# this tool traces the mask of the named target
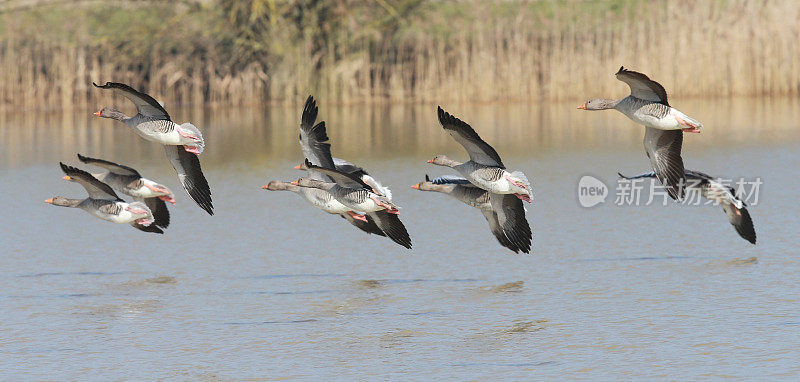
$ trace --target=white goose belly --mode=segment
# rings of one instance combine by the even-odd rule
[[[136,198],[141,198],[143,199],[157,197],[162,195],[145,186],[143,186],[137,189],[114,189],[122,193],[130,196]]]
[[[127,203],[123,205],[123,209],[120,213],[116,215],[108,214],[98,210],[94,210],[90,211],[91,214],[101,219],[111,222],[119,224],[125,223],[129,223],[137,219],[131,212],[124,209],[127,205]]]
[[[618,110],[634,122],[644,126],[662,130],[674,130],[683,128],[678,122],[675,116],[675,110],[670,107],[668,112],[665,113],[664,117],[659,118],[643,110],[646,108],[661,107],[665,107],[659,104],[657,105],[650,103],[641,106],[632,101],[630,102],[621,102]]]
[[[493,193],[502,194],[512,193],[508,182],[505,178],[505,171],[499,180],[492,181],[479,176],[480,170],[471,172],[465,172],[461,171],[461,174],[471,183],[480,188]]]
[[[682,128],[682,125],[678,123],[678,122],[674,115],[671,113],[662,118],[656,118],[656,117],[635,112],[633,116],[629,116],[631,120],[639,124],[649,127],[662,130],[678,130]]]
[[[358,194],[364,190],[354,190],[351,192],[342,192],[338,193],[332,192],[337,201],[341,202],[344,205],[354,211],[371,212],[383,210],[386,209],[379,205],[372,199],[368,197],[364,198],[362,201],[358,202],[359,199]]]
[[[159,143],[166,145],[183,145],[183,137],[178,132],[178,125],[170,121],[150,121],[148,122],[143,122],[136,126],[136,130],[139,135],[146,140]],[[159,130],[163,128],[162,123],[168,123],[173,125],[169,132],[164,133]]]
[[[333,214],[339,214],[352,210],[331,196],[330,193],[324,190],[309,188],[303,188],[303,196],[306,201],[313,206],[326,212]]]

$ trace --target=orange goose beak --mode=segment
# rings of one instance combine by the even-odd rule
[[[45,203],[53,204],[53,202],[54,198],[50,198],[50,199],[45,200]]]
[[[267,185],[269,184],[265,185],[262,187],[260,188],[268,190],[269,189],[269,185]]]
[[[299,185],[299,181],[298,180],[296,180],[290,183],[293,185]]]
[[[418,183],[413,185],[410,187],[414,189],[419,189],[420,187],[420,183]]]
[[[433,163],[433,159],[431,159],[426,162],[428,163]]]
[[[577,109],[585,110],[586,109],[586,105],[585,103],[577,107]]]
[[[70,181],[71,180],[70,176],[65,176],[61,178],[64,180]]]
[[[301,170],[303,165],[303,163],[299,164],[294,167],[294,169],[299,170]]]
[[[101,115],[101,111],[98,111],[92,114],[95,116],[99,116]]]

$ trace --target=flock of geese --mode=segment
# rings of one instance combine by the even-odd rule
[[[290,191],[299,195],[311,205],[328,213],[338,215],[364,232],[386,237],[406,248],[412,248],[411,237],[399,217],[400,209],[393,201],[391,191],[360,167],[332,155],[325,122],[317,123],[318,105],[310,95],[303,108],[299,132],[299,142],[305,160],[295,167],[307,174],[292,182],[272,181],[261,188],[273,191]],[[679,201],[685,197],[686,188],[696,188],[703,197],[719,203],[741,237],[755,245],[756,237],[752,221],[744,203],[734,190],[704,173],[684,169],[681,151],[683,132],[701,132],[702,124],[669,105],[665,89],[644,74],[620,68],[615,77],[629,85],[632,94],[620,100],[592,99],[577,108],[585,110],[618,110],[635,122],[645,126],[644,146],[653,171],[625,179],[657,178],[672,198]],[[523,171],[508,171],[496,150],[481,138],[470,125],[438,107],[439,124],[468,152],[469,160],[461,163],[444,155],[434,156],[428,163],[451,168],[460,174],[442,176],[432,179],[425,174],[425,180],[412,186],[416,190],[443,193],[481,211],[497,241],[512,252],[530,253],[532,235],[523,202],[531,203],[533,196],[531,185]],[[169,224],[170,216],[166,203],[175,204],[175,197],[166,186],[141,176],[138,171],[125,165],[77,154],[79,162],[106,170],[100,173],[93,173],[61,163],[64,179],[81,184],[89,195],[84,200],[56,196],[45,201],[56,206],[80,208],[101,219],[116,223],[127,223],[142,231],[162,234]],[[138,114],[130,117],[108,106],[93,115],[119,121],[136,131],[142,138],[162,145],[184,188],[201,209],[213,216],[211,192],[200,165],[199,157],[205,146],[201,131],[191,123],[175,124],[160,103],[150,96],[121,83],[109,82],[104,85],[92,84],[97,88],[111,90],[133,102]],[[116,192],[129,196],[134,200],[126,203]]]

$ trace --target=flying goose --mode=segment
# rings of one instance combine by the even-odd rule
[[[354,211],[362,211],[374,220],[377,225],[390,239],[403,246],[410,249],[412,244],[411,240],[405,227],[398,217],[399,209],[385,196],[375,193],[370,186],[363,182],[361,178],[355,175],[341,172],[335,169],[326,169],[312,164],[306,159],[305,166],[310,170],[317,171],[331,178],[334,183],[319,180],[308,177],[303,177],[292,183],[304,187],[308,187],[326,190],[337,200],[347,207]]]
[[[303,197],[309,204],[326,212],[339,215],[358,228],[366,232],[386,236],[377,225],[372,218],[345,206],[333,197],[327,190],[309,187],[301,187],[295,184],[278,181],[272,181],[261,188],[274,191],[291,191]],[[313,97],[309,96],[302,110],[299,138],[300,146],[304,156],[313,162],[324,163],[322,167],[331,168],[337,168],[336,162],[341,160],[332,158],[326,130],[325,121],[315,124],[318,112],[318,108]],[[326,182],[332,182],[331,178],[319,172],[306,169],[304,162],[294,168],[306,170],[310,178]],[[353,168],[346,172],[356,173]]]
[[[440,124],[455,140],[465,148],[470,157],[469,161],[461,163],[439,154],[427,162],[430,163],[455,169],[474,185],[495,194],[511,194],[531,204],[532,192],[530,184],[526,176],[520,171],[507,171],[500,157],[493,147],[480,138],[471,126],[446,112],[438,106],[438,116]]]
[[[113,189],[124,194],[132,197],[136,201],[144,202],[150,209],[153,215],[155,221],[155,225],[163,228],[167,228],[170,222],[170,216],[165,202],[175,204],[175,200],[170,190],[165,186],[143,177],[134,168],[101,159],[86,157],[80,154],[76,155],[81,162],[104,168],[108,172],[96,174],[92,173],[92,176],[109,185]]]
[[[134,117],[129,117],[113,108],[107,107],[93,114],[96,116],[118,120],[132,128],[144,139],[164,145],[167,157],[176,171],[179,179],[186,190],[196,203],[209,214],[213,216],[213,207],[209,185],[202,171],[198,157],[204,148],[204,141],[200,130],[189,122],[179,125],[172,121],[169,115],[162,105],[149,95],[138,91],[127,85],[120,83],[108,82],[103,86],[92,83],[96,87],[102,89],[109,89],[127,98],[136,105],[138,113]]]
[[[645,126],[644,146],[647,154],[657,178],[664,186],[670,196],[674,199],[679,200],[685,196],[684,186],[686,181],[681,153],[683,132],[690,132],[699,133],[702,128],[702,124],[669,105],[667,95],[664,87],[644,74],[620,67],[619,71],[615,74],[617,79],[628,84],[632,94],[620,100],[598,99],[591,99],[577,108],[584,110],[599,110],[614,109],[619,111],[636,123]]]
[[[343,159],[332,157],[331,148],[324,120],[315,125],[318,114],[318,107],[313,96],[309,96],[305,103],[301,118],[299,139],[302,152],[309,161],[323,168],[336,169],[342,172],[353,174],[361,178],[363,182],[370,186],[373,191],[384,196],[391,200],[392,196],[391,190],[380,183],[363,169]],[[331,179],[309,171],[309,176],[315,179],[330,181]],[[294,168],[307,170],[302,162]]]
[[[315,188],[303,187],[290,183],[274,180],[261,188],[272,191],[290,191],[302,196],[311,205],[328,213],[332,214],[339,215],[356,227],[367,233],[374,234],[381,236],[386,236],[375,223],[371,217],[353,211],[338,201],[326,190]]]
[[[756,245],[756,234],[752,220],[744,202],[736,193],[732,187],[727,187],[711,176],[698,171],[686,170],[685,175],[688,182],[686,186],[691,190],[693,189],[699,191],[701,196],[720,205],[726,214],[730,223],[741,237],[751,243]],[[627,178],[619,172],[618,174],[621,178],[630,180],[634,179],[649,178],[656,178],[655,172],[649,172]]]
[[[44,201],[50,204],[66,207],[80,208],[98,218],[115,223],[128,223],[141,231],[163,234],[163,230],[153,224],[152,213],[145,203],[141,202],[126,203],[118,197],[111,187],[95,178],[88,172],[60,163],[62,171],[66,174],[65,179],[81,184],[90,196],[84,199],[73,199],[57,196]]]
[[[426,174],[425,181],[416,184],[411,187],[423,191],[432,191],[446,194],[472,207],[479,209],[488,223],[491,231],[501,245],[515,252],[530,253],[532,234],[528,222],[525,217],[525,211],[522,200],[510,194],[495,194],[479,188],[464,178],[456,176],[442,176],[431,180]]]

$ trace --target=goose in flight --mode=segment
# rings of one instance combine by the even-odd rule
[[[584,110],[601,110],[614,109],[619,111],[636,123],[645,126],[644,147],[657,178],[664,186],[670,196],[676,200],[682,199],[685,194],[684,186],[686,182],[683,162],[681,156],[681,149],[683,138],[683,132],[690,132],[699,133],[703,127],[701,123],[697,121],[669,105],[666,91],[662,85],[650,79],[647,75],[620,67],[619,71],[615,74],[617,79],[628,84],[632,94],[620,100],[600,99],[591,99],[577,108]]]
[[[362,169],[349,165],[353,168],[344,168],[336,165],[337,161],[341,165],[343,161],[331,157],[331,148],[324,121],[315,125],[318,112],[318,108],[313,97],[309,96],[306,101],[302,112],[299,137],[300,147],[304,156],[313,162],[324,163],[321,167],[332,168],[343,168],[345,172],[355,173],[361,176],[360,171],[365,174]],[[278,181],[272,181],[261,188],[273,191],[291,191],[301,196],[311,205],[328,213],[339,215],[358,228],[366,232],[386,236],[371,217],[347,207],[334,198],[327,190],[313,187],[302,187],[295,184]],[[324,182],[332,182],[331,178],[319,172],[310,170],[305,167],[304,162],[294,168],[305,170],[310,178]],[[370,177],[377,187],[382,187]],[[389,192],[388,189],[384,189],[384,192]]]
[[[209,214],[213,216],[213,207],[210,188],[201,168],[198,156],[203,151],[205,144],[200,130],[189,122],[179,125],[172,121],[169,115],[162,105],[149,95],[138,91],[127,85],[120,83],[108,82],[104,85],[92,84],[96,87],[102,89],[110,89],[132,101],[137,108],[137,114],[131,118],[113,108],[107,107],[93,114],[97,116],[117,120],[132,128],[144,139],[164,145],[166,155],[177,173],[179,179],[184,188],[198,205]]]
[[[410,249],[412,245],[410,237],[405,227],[398,217],[399,209],[394,203],[385,196],[375,193],[360,177],[333,169],[327,169],[311,164],[307,159],[305,165],[309,170],[317,171],[329,177],[334,182],[328,182],[308,177],[303,177],[292,183],[304,187],[316,188],[328,191],[340,203],[354,211],[362,211],[369,217],[373,219],[375,223],[385,235],[400,245]]]
[[[484,141],[480,137],[471,126],[446,112],[438,106],[438,116],[440,124],[456,141],[464,147],[470,156],[470,160],[462,163],[451,159],[443,155],[438,155],[427,162],[437,165],[451,167],[460,173],[471,183],[480,188],[495,194],[511,194],[531,204],[533,195],[530,183],[524,173],[520,171],[507,171],[500,157],[493,147]]]
[[[701,196],[720,205],[727,216],[730,223],[741,237],[751,243],[756,245],[756,234],[752,220],[744,202],[736,193],[734,189],[723,184],[716,178],[698,171],[686,170],[685,175],[688,182],[686,186],[689,190],[695,190],[699,191]],[[655,172],[649,172],[627,178],[619,172],[618,174],[621,178],[630,180],[634,179],[651,178],[656,178]]]
[[[477,187],[464,178],[456,176],[442,176],[431,180],[426,174],[425,181],[416,184],[411,187],[421,191],[431,191],[446,194],[472,207],[479,209],[488,223],[491,231],[501,245],[515,252],[530,253],[532,235],[530,227],[525,217],[525,211],[522,200],[510,194],[494,194]]]
[[[375,223],[371,217],[360,213],[356,213],[338,201],[327,191],[322,189],[306,187],[301,187],[295,184],[275,180],[270,182],[261,188],[271,191],[291,191],[303,197],[311,205],[330,214],[339,215],[356,227],[365,232],[382,236],[386,236]]]
[[[54,205],[65,207],[80,208],[98,218],[115,223],[128,223],[132,226],[142,231],[163,234],[163,230],[153,224],[152,213],[145,203],[141,202],[126,203],[118,197],[111,187],[95,178],[88,172],[60,163],[62,171],[66,174],[65,179],[83,185],[89,196],[84,199],[73,199],[57,196],[49,199],[44,202]]]
[[[175,200],[171,191],[165,186],[141,176],[138,171],[130,167],[101,159],[92,158],[77,154],[78,159],[84,163],[97,166],[107,170],[103,173],[91,174],[97,179],[109,185],[112,189],[132,197],[135,201],[144,202],[152,212],[155,225],[166,229],[170,222],[170,216],[165,201],[175,205]]]
[[[384,186],[363,169],[345,160],[332,156],[325,121],[315,124],[318,114],[318,106],[313,96],[309,96],[305,103],[301,119],[299,138],[302,154],[312,163],[324,168],[336,169],[342,172],[353,174],[361,178],[363,182],[371,187],[374,192],[387,197],[390,201],[392,197],[391,191],[388,187]],[[309,172],[309,176],[315,179],[330,181],[329,178]],[[302,162],[294,169],[307,170]]]

